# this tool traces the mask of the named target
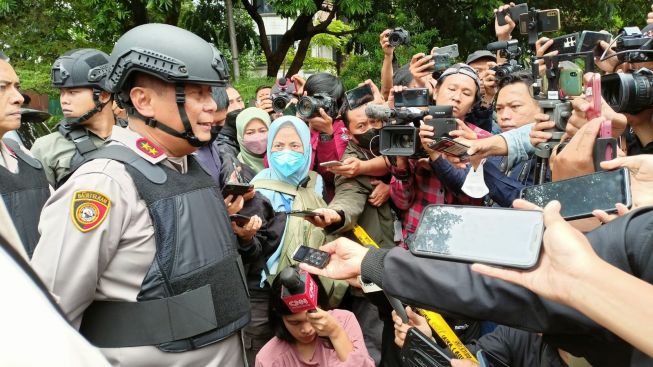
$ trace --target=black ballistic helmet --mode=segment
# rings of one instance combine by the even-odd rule
[[[107,86],[113,93],[121,93],[124,102],[128,102],[130,85],[126,85],[130,75],[134,72],[140,72],[148,74],[170,83],[185,83],[206,84],[216,86],[225,86],[229,78],[228,66],[222,54],[212,45],[193,33],[171,25],[164,24],[150,23],[133,28],[122,36],[116,43],[111,53],[110,62],[111,66],[107,80]]]
[[[109,55],[99,50],[93,49],[78,49],[69,51],[55,61],[52,66],[51,71],[51,80],[53,88],[72,88],[85,87],[107,91],[109,91],[105,85],[105,79],[109,66]]]
[[[184,85],[190,83],[217,86],[225,86],[229,78],[227,62],[221,53],[212,45],[193,33],[171,25],[152,23],[133,28],[122,36],[115,44],[110,57],[110,68],[107,78],[107,86],[111,92],[115,93],[128,109],[131,105],[129,98],[134,72],[144,73],[176,85],[177,105],[185,130],[181,133],[158,121],[140,116],[150,126],[158,128],[171,135],[185,139],[193,146],[200,146],[206,144],[194,136],[184,108],[185,98]]]
[[[53,88],[91,88],[93,92],[93,96],[95,107],[79,117],[73,118],[65,118],[62,122],[64,125],[71,126],[83,123],[102,110],[109,101],[102,103],[99,99],[101,91],[108,91],[105,81],[109,66],[109,56],[105,53],[99,50],[93,49],[76,49],[67,52],[53,63],[51,70],[51,80]]]

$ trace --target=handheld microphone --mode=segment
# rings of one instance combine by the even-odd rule
[[[409,108],[393,109],[383,105],[378,105],[368,104],[366,107],[365,112],[368,118],[379,120],[386,122],[391,120],[395,120],[406,123],[412,121],[417,120],[429,114],[428,111],[422,111]]]
[[[310,274],[292,267],[286,267],[279,275],[282,286],[281,295],[282,300],[288,307],[292,313],[299,313],[308,310],[316,310],[318,303],[318,290],[317,285],[310,275]]]
[[[515,40],[505,41],[500,41],[492,42],[488,43],[485,49],[489,51],[497,51],[504,50],[512,46],[515,46],[519,44],[519,40],[513,39]]]
[[[488,44],[487,43],[486,49],[489,51],[496,51],[500,50],[505,49],[509,46],[509,41],[496,41]]]

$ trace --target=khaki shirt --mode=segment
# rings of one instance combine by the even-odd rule
[[[71,159],[75,155],[76,149],[75,144],[71,141],[66,139],[60,132],[56,131],[52,133],[37,139],[32,146],[31,152],[35,158],[42,162],[48,183],[53,186],[70,171]],[[105,144],[104,140],[93,133],[89,131],[89,137],[95,146],[99,147]]]
[[[153,227],[145,202],[141,200],[134,184],[123,164],[113,160],[97,159],[83,165],[50,197],[43,210],[39,227],[41,238],[32,259],[32,266],[55,297],[75,327],[79,328],[84,311],[94,300],[136,301],[143,280],[154,258],[156,248]],[[181,353],[165,353],[152,346],[140,347],[101,349],[111,364],[125,366],[243,366],[239,335],[235,335],[221,342],[193,351]],[[186,165],[186,156],[170,161],[164,154],[154,159],[135,147],[141,136],[127,128],[114,127],[110,144],[122,144],[131,148],[142,157],[153,163],[163,162],[183,173]],[[94,201],[95,209],[90,211],[82,210],[85,202]]]

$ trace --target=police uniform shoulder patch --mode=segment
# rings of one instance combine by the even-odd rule
[[[105,219],[110,209],[111,203],[110,199],[105,195],[96,191],[85,190],[83,191],[76,191],[73,196],[71,211],[72,220],[76,227],[82,232],[88,232],[98,227]]]
[[[163,155],[164,153],[162,149],[153,143],[148,140],[144,138],[140,138],[136,140],[136,148],[148,156],[153,158],[157,158]]]

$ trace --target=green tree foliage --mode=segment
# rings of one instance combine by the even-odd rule
[[[90,0],[0,0],[0,47],[11,59],[21,78],[23,86],[28,89],[56,96],[57,91],[50,87],[50,66],[57,57],[67,51],[76,48],[97,48],[109,53],[115,42],[122,34],[135,26],[150,22],[160,22],[176,25],[190,30],[216,45],[223,51],[228,51],[228,34],[224,14],[223,3],[218,0],[124,0],[114,1]],[[235,9],[235,18],[238,48],[257,49],[258,45],[253,23],[242,7]]]
[[[369,0],[267,0],[267,4],[273,7],[274,11],[279,15],[293,20],[293,24],[283,35],[275,50],[272,49],[268,36],[268,31],[258,10],[259,5],[263,5],[260,0],[241,0],[242,4],[257,25],[259,32],[259,40],[267,63],[267,76],[275,77],[286,59],[287,54],[297,41],[299,41],[295,54],[286,74],[287,78],[300,70],[309,51],[312,39],[317,35],[326,33],[336,36],[344,36],[354,33],[356,30],[344,31],[335,31],[328,29],[336,17],[353,17],[366,15],[371,11],[373,1]]]

